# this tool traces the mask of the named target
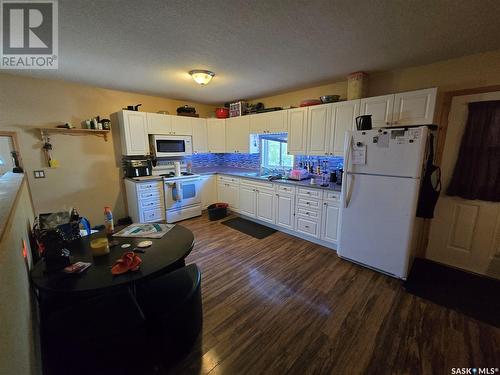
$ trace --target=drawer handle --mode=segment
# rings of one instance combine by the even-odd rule
[[[305,225],[305,228],[309,228],[309,226],[307,225]]]
[[[307,205],[310,205],[310,202],[306,202]]]
[[[310,213],[308,212],[306,212],[306,215],[310,215]]]
[[[309,195],[312,193],[310,192],[305,192]]]

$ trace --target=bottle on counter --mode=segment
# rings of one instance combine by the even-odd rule
[[[106,234],[112,234],[114,231],[114,226],[113,215],[111,209],[111,207],[107,206],[104,209],[104,220],[105,230]]]

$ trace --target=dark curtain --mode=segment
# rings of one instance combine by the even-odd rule
[[[476,199],[496,202],[500,201],[500,100],[494,101],[475,102],[468,105],[469,112],[466,126],[452,178],[446,194],[472,200]]]

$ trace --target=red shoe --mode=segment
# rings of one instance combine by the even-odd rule
[[[138,271],[142,262],[141,258],[133,252],[131,251],[124,254],[120,259],[116,261],[114,265],[112,266],[111,271],[113,275],[117,275],[122,274],[129,271]]]

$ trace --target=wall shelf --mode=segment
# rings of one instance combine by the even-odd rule
[[[103,137],[106,142],[107,140],[107,136],[110,132],[110,130],[85,129],[74,128],[68,129],[70,128],[39,128],[40,133],[42,138],[52,133],[64,134],[69,135],[93,135]]]

